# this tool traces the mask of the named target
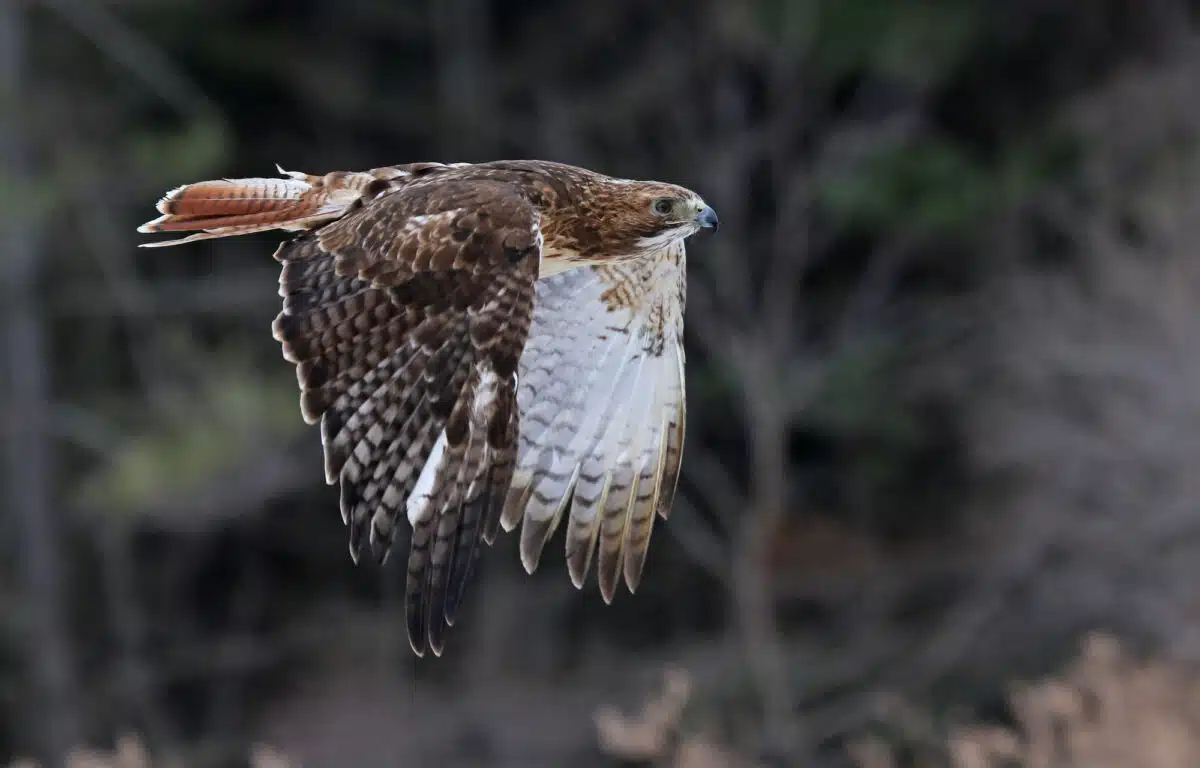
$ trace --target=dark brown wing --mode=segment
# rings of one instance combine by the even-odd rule
[[[496,181],[446,181],[412,184],[387,194],[323,228],[282,245],[275,256],[284,263],[280,283],[285,306],[273,325],[286,357],[296,363],[304,418],[321,423],[327,482],[340,482],[340,510],[350,530],[350,550],[356,560],[367,542],[377,558],[385,559],[403,513],[413,527],[408,564],[406,607],[409,636],[415,652],[441,654],[445,627],[452,624],[484,530],[495,530],[512,473],[517,445],[516,369],[530,326],[541,244],[536,212],[514,187]]]

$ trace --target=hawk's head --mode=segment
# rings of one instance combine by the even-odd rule
[[[585,181],[576,193],[541,223],[545,239],[544,254],[552,259],[558,257],[572,263],[602,263],[650,255],[704,228],[717,229],[718,217],[698,194],[681,186],[658,182],[632,181],[602,177]]]
[[[607,219],[609,228],[607,234],[613,244],[613,252],[634,255],[658,251],[677,240],[685,238],[704,228],[717,229],[718,217],[697,193],[680,186],[657,182],[634,182],[617,183],[609,207]]]

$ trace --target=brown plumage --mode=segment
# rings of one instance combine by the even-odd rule
[[[284,178],[207,181],[175,188],[159,202],[160,217],[140,227],[141,232],[193,232],[183,239],[143,244],[157,246],[277,229],[297,233],[277,248],[283,308],[272,327],[286,358],[296,365],[303,418],[321,426],[327,483],[340,483],[340,508],[355,561],[368,549],[379,561],[387,556],[404,515],[412,527],[407,570],[406,609],[410,640],[416,653],[443,651],[445,628],[455,620],[481,541],[491,544],[499,526],[509,531],[522,521],[521,560],[531,572],[560,520],[568,516],[567,561],[572,581],[580,587],[596,552],[600,589],[609,602],[622,575],[632,591],[640,579],[654,516],[667,517],[678,476],[684,421],[682,334],[684,237],[717,223],[715,215],[696,194],[676,185],[616,179],[571,166],[533,160],[471,164],[422,163],[321,176],[282,171]]]

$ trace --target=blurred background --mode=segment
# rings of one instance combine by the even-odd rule
[[[1182,0],[616,0],[588,3],[521,0],[1,0],[0,30],[0,764],[96,766],[554,766],[1161,767],[1200,764],[1200,471],[1200,144],[1200,41],[1195,4]],[[689,424],[680,497],[668,525],[659,524],[642,588],[605,608],[593,583],[574,591],[555,543],[535,576],[525,576],[511,535],[487,553],[443,658],[414,659],[404,636],[401,557],[382,569],[351,565],[334,491],[323,483],[318,433],[301,422],[294,374],[269,332],[278,305],[273,235],[146,252],[134,230],[167,188],[204,178],[273,175],[274,163],[313,174],[424,160],[469,161],[522,157],[560,160],[627,177],[667,180],[697,189],[722,215],[720,235],[691,240],[687,328]]]

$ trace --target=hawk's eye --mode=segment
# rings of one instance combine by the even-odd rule
[[[654,213],[664,216],[670,214],[673,209],[673,201],[669,198],[659,198],[654,201],[653,206]]]

